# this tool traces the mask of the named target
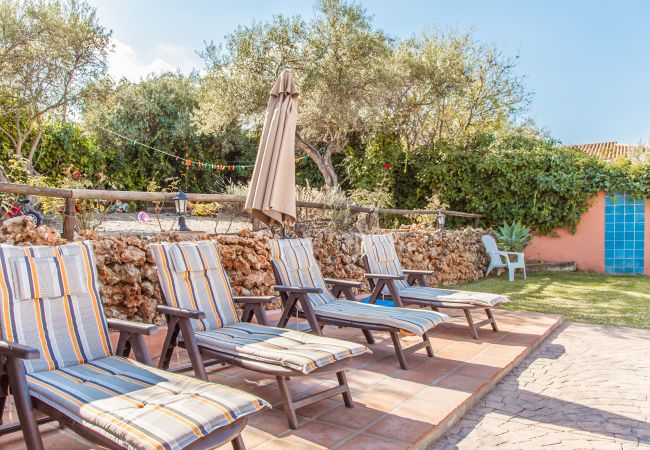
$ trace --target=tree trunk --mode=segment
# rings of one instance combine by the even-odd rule
[[[298,132],[296,134],[296,145],[312,159],[316,164],[323,177],[327,187],[336,187],[338,184],[338,178],[332,163],[331,157],[334,152],[344,147],[340,145],[340,142],[333,141],[327,146],[326,150],[322,155],[318,150],[302,139]]]

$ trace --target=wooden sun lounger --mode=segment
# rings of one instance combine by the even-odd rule
[[[232,355],[201,345],[196,341],[190,320],[205,318],[204,312],[172,307],[158,304],[157,311],[167,316],[168,330],[159,362],[159,367],[168,370],[175,346],[187,350],[191,365],[174,369],[179,372],[193,371],[198,378],[208,380],[206,367],[217,364],[228,363],[252,371],[275,377],[279,387],[285,412],[290,428],[298,430],[299,426],[296,410],[303,407],[342,394],[346,407],[354,407],[345,372],[351,361],[350,357],[306,374],[289,368]],[[291,377],[302,377],[335,374],[339,385],[312,395],[294,399],[289,389],[289,381]],[[275,300],[275,296],[260,297],[234,296],[235,303],[245,304],[241,322],[250,322],[254,315],[259,325],[269,325],[263,305]],[[183,339],[179,339],[179,333],[182,333]]]
[[[479,340],[478,329],[485,326],[490,325],[495,332],[499,330],[491,308],[489,307],[458,302],[449,302],[412,298],[399,294],[394,282],[397,280],[406,280],[410,286],[417,285],[424,287],[428,287],[425,277],[425,275],[433,275],[434,271],[422,270],[411,270],[403,269],[405,276],[385,274],[367,273],[364,276],[368,281],[372,290],[369,302],[374,304],[378,299],[382,297],[382,291],[387,288],[390,294],[390,299],[394,301],[396,307],[403,307],[409,305],[416,305],[429,308],[435,311],[442,309],[455,309],[462,310],[465,316],[473,338]],[[475,323],[471,311],[484,310],[487,316],[487,319]],[[367,257],[364,254],[364,262],[366,270],[370,270]]]
[[[389,332],[399,364],[402,369],[407,370],[408,366],[406,359],[407,356],[423,348],[425,349],[428,357],[435,357],[432,348],[427,332],[422,335],[422,342],[403,348],[399,337],[401,330],[397,328],[384,325],[379,325],[361,321],[356,321],[318,316],[314,310],[307,296],[310,293],[321,293],[322,289],[318,288],[275,285],[274,289],[280,293],[284,305],[282,314],[278,324],[279,327],[286,327],[289,320],[293,315],[307,320],[312,331],[319,335],[323,335],[322,329],[326,324],[335,326],[361,329],[366,341],[370,344],[374,344],[375,340],[372,331]],[[356,301],[352,289],[362,287],[363,283],[346,280],[337,280],[328,278],[324,280],[333,287],[331,291],[338,299],[342,292],[347,300]],[[275,262],[273,266],[276,280],[281,280]]]

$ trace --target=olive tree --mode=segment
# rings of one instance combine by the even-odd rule
[[[10,142],[14,155],[31,174],[36,174],[33,162],[48,116],[58,115],[65,120],[69,108],[78,98],[83,88],[90,82],[105,72],[110,33],[98,24],[94,8],[80,0],[0,0],[0,113],[11,120],[0,121],[0,132]]]
[[[202,84],[201,105],[195,117],[203,131],[212,132],[237,120],[249,127],[259,126],[262,121],[270,90],[281,71],[287,67],[292,69],[300,90],[296,146],[316,163],[328,187],[337,186],[338,179],[332,163],[332,155],[342,151],[348,144],[352,134],[366,132],[383,109],[386,90],[390,88],[390,74],[386,67],[391,54],[391,41],[384,33],[373,28],[370,18],[361,6],[338,0],[323,0],[318,3],[314,20],[305,21],[299,17],[276,16],[269,22],[240,27],[227,37],[223,46],[208,45],[204,54],[209,66],[209,71]]]
[[[477,41],[469,34],[425,32],[418,36],[401,42],[394,52],[391,67],[399,79],[391,93],[382,124],[400,138],[407,152],[419,146],[430,145],[440,138],[459,145],[481,133],[492,132],[509,129],[515,118],[525,111],[529,103],[530,94],[526,91],[521,78],[514,71],[516,59],[504,57],[493,47]]]

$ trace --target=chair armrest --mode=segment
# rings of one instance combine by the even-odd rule
[[[180,318],[195,319],[205,319],[205,313],[201,311],[194,310],[181,308],[172,307],[165,305],[157,305],[156,310],[160,313],[168,315],[175,316]]]
[[[435,272],[430,270],[421,270],[413,269],[409,269],[407,270],[403,270],[404,274],[409,275],[434,275]]]
[[[0,355],[22,359],[30,360],[40,358],[40,352],[38,349],[25,345],[14,342],[0,340]]]
[[[365,285],[361,282],[350,280],[335,279],[329,278],[324,278],[324,281],[329,284],[335,285],[343,287],[361,288]]]
[[[238,303],[251,304],[259,304],[270,303],[278,299],[276,296],[234,296],[233,298],[234,302]]]
[[[278,292],[289,293],[301,294],[318,293],[322,293],[322,289],[313,287],[300,287],[288,286],[276,285],[272,288]]]
[[[368,273],[364,274],[365,278],[370,279],[391,280],[404,280],[406,276],[397,275],[385,274],[381,274]]]
[[[153,324],[148,324],[137,322],[128,321],[116,319],[107,319],[107,323],[109,328],[122,332],[132,333],[144,335],[150,335],[155,333],[158,331],[158,327]]]

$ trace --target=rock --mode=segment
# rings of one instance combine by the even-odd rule
[[[156,314],[156,305],[162,302],[158,275],[149,247],[150,242],[164,241],[177,242],[186,238],[176,232],[163,233],[151,239],[134,236],[101,236],[93,232],[85,231],[78,237],[93,242],[100,284],[100,292],[107,316],[111,317],[164,324],[164,318]],[[413,225],[397,230],[381,230],[394,233],[397,252],[403,268],[434,270],[435,274],[427,279],[433,285],[451,285],[481,278],[488,263],[480,238],[486,230],[467,228],[436,233]],[[219,243],[222,262],[230,279],[233,290],[237,295],[275,295],[272,287],[275,283],[270,260],[269,242],[273,235],[266,231],[252,232],[244,229],[237,235],[204,235],[199,239],[214,239]],[[341,232],[316,226],[298,231],[298,237],[311,237],[315,256],[325,277],[355,280],[365,282],[361,234]],[[65,242],[54,229],[44,226],[36,227],[33,221],[25,216],[5,220],[0,229],[0,241],[20,245],[57,245]],[[266,306],[275,309],[281,305],[278,301]]]

